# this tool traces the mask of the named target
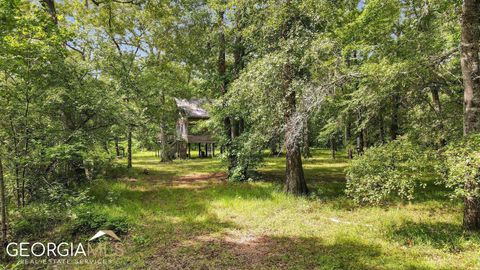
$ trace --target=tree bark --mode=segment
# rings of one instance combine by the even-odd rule
[[[294,117],[296,109],[296,93],[293,91],[286,96],[286,102],[287,106],[285,115],[286,123],[285,137],[286,159],[286,173],[285,192],[297,195],[304,195],[309,194],[304,175],[300,149],[299,140],[294,134],[298,133]]]
[[[440,114],[442,113],[442,107],[441,103],[440,96],[438,89],[436,86],[434,86],[430,88],[430,90],[435,109],[439,115]]]
[[[242,134],[244,132],[245,128],[245,122],[243,118],[240,118],[238,127],[239,129],[239,134]]]
[[[226,94],[227,87],[226,72],[226,43],[224,31],[223,26],[224,28],[223,22],[224,12],[220,10],[219,15],[219,52],[217,64],[218,66],[218,74],[220,78],[220,91],[222,95]]]
[[[239,136],[239,121],[235,119],[232,118],[231,121],[231,125],[230,129],[231,133],[230,136],[232,140]]]
[[[309,138],[308,119],[305,119],[303,129],[303,152],[303,157],[306,158],[311,158],[312,156],[311,152],[310,151]]]
[[[118,137],[115,137],[115,145],[116,157],[120,157],[120,154],[119,141]]]
[[[28,87],[27,87],[25,91],[25,101],[24,122],[24,138],[25,142],[24,147],[24,151],[23,155],[27,160],[29,152],[30,144],[29,146],[30,140],[30,134],[29,123],[28,119],[30,111],[30,97]],[[25,180],[26,174],[26,168],[27,170],[26,163],[22,164],[22,176],[21,197],[21,202],[22,206],[25,206],[26,201],[25,200],[25,194],[26,192],[25,188],[26,178]]]
[[[277,138],[272,138],[269,143],[270,153],[272,155],[277,155],[279,154],[277,142]]]
[[[362,130],[362,134],[364,146],[365,149],[368,149],[370,147],[369,140],[368,132],[368,128],[366,128]]]
[[[281,76],[282,82],[282,86],[284,93],[285,109],[284,116],[286,128],[285,127],[285,132],[286,164],[286,173],[285,192],[296,195],[304,195],[308,194],[308,188],[306,184],[303,168],[300,145],[302,132],[299,130],[299,119],[294,119],[299,117],[296,113],[296,92],[290,88],[295,75],[295,71],[289,59],[283,69]],[[291,25],[291,21],[287,20],[280,30],[280,35],[282,39],[287,40]],[[289,13],[290,12],[291,6],[291,1],[287,0],[286,4]]]
[[[227,88],[226,65],[226,43],[224,29],[224,11],[219,11],[219,16],[218,20],[219,28],[219,53],[217,62],[218,74],[220,78],[220,92],[222,96],[225,96],[227,92]],[[225,141],[224,149],[227,153],[228,165],[228,177],[232,176],[232,173],[236,164],[236,159],[235,155],[231,151],[233,133],[235,132],[232,128],[234,125],[234,121],[229,117],[224,117],[223,121],[225,133]],[[225,101],[224,102],[224,106],[226,106]]]
[[[480,132],[480,63],[479,54],[480,50],[479,46],[480,38],[480,0],[464,0],[462,8],[462,22],[461,45],[461,64],[463,77],[464,91],[464,135],[467,136]],[[464,198],[464,213],[463,224],[465,229],[471,231],[480,231],[480,197],[475,193],[478,188],[478,185],[475,180],[477,176],[466,179],[465,190],[471,194]]]
[[[397,139],[397,137],[399,133],[399,112],[400,104],[399,97],[398,93],[395,92],[392,96],[392,108],[391,113],[390,134],[390,138],[392,141]],[[394,91],[398,91],[396,88]]]
[[[332,136],[330,140],[331,145],[331,149],[332,159],[336,159],[336,146],[334,137]]]
[[[160,161],[163,162],[170,162],[171,160],[169,153],[169,149],[167,139],[166,130],[166,126],[164,121],[162,120],[160,123],[160,138],[161,142]]]
[[[248,168],[245,164],[240,170],[238,169],[239,165],[239,160],[237,152],[240,150],[235,148],[240,146],[234,143],[236,138],[243,132],[244,128],[244,121],[241,117],[237,119],[230,117],[230,122],[231,126],[230,128],[231,134],[229,142],[229,177],[235,173],[235,180],[245,180],[248,178],[247,175]],[[241,18],[243,14],[241,9],[237,9],[235,13],[235,35],[233,45],[233,55],[234,59],[233,70],[233,79],[237,79],[243,67],[243,57],[245,53],[245,48],[243,45],[241,31],[243,27]],[[225,48],[225,41],[223,40],[224,44],[223,49]],[[224,55],[224,51],[222,54]]]
[[[42,0],[42,4],[47,10],[47,11],[50,15],[52,19],[56,26],[58,23],[58,19],[56,13],[55,3],[54,0]]]
[[[353,159],[353,151],[350,146],[351,134],[351,122],[349,118],[346,118],[345,130],[344,141],[344,145],[346,146],[347,150],[347,155],[349,159]]]
[[[378,117],[379,125],[379,139],[381,144],[384,144],[385,142],[385,127],[384,118],[383,109],[380,109],[380,112]]]
[[[160,133],[161,147],[161,151],[160,155],[161,162],[169,162],[172,160],[171,156],[169,152],[170,152],[169,146],[167,140],[167,133],[165,120],[162,114],[160,117]],[[161,106],[165,106],[165,96],[163,91],[162,91],[159,96],[160,96],[160,102]],[[177,153],[180,154],[179,152],[182,151],[179,147],[176,148],[178,149]]]
[[[363,130],[361,130],[358,134],[356,140],[356,145],[357,155],[362,155],[364,151],[364,143]]]
[[[440,97],[439,91],[437,86],[434,86],[430,88],[432,99],[434,105],[434,109],[438,119],[438,125],[435,127],[439,130],[442,131],[444,130],[443,115],[443,110],[441,102]],[[439,137],[438,145],[441,147],[445,146],[448,143],[443,135],[444,134],[440,134],[440,139]]]
[[[133,167],[132,162],[132,129],[130,125],[129,128],[127,138],[127,168],[131,168]]]
[[[346,121],[345,129],[344,144],[345,145],[347,146],[349,144],[351,137],[351,124],[350,119],[347,118]]]
[[[21,201],[20,180],[20,167],[18,163],[19,151],[18,147],[19,145],[17,137],[17,133],[13,123],[12,119],[10,119],[10,123],[12,132],[13,134],[14,150],[14,154],[15,160],[14,159],[15,175],[15,191],[17,204],[17,208],[21,208]]]
[[[348,153],[346,154],[348,154],[348,158],[351,159],[353,159],[353,150],[352,149],[348,149]]]

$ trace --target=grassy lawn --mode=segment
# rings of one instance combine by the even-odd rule
[[[284,157],[268,158],[264,167],[259,170],[264,181],[247,183],[228,183],[224,181],[223,168],[219,159],[197,159],[161,164],[153,153],[145,152],[134,155],[134,169],[127,175],[120,175],[117,180],[98,182],[92,189],[94,204],[113,215],[123,215],[128,217],[133,226],[127,235],[123,237],[127,247],[127,255],[116,261],[114,268],[183,269],[480,269],[480,241],[477,235],[465,235],[461,229],[462,208],[460,202],[447,200],[443,191],[433,187],[426,190],[416,201],[406,204],[399,202],[386,207],[356,207],[344,194],[345,181],[343,172],[348,164],[344,158],[332,160],[328,151],[314,151],[314,158],[305,161],[304,166],[309,187],[314,191],[310,198],[298,198],[285,195],[281,189],[284,167]]]

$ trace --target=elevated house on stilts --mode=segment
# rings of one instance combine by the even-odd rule
[[[207,121],[210,117],[204,106],[207,104],[207,100],[203,99],[194,99],[190,100],[180,99],[175,99],[179,115],[176,126],[176,149],[177,157],[182,158],[190,158],[197,155],[192,153],[194,151],[198,151],[198,157],[202,158],[213,157],[215,156],[216,141],[207,128],[202,125],[203,122]]]

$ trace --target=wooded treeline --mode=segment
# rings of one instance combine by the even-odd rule
[[[128,1],[112,0],[52,1],[0,0],[0,171],[3,224],[6,231],[6,214],[36,201],[54,200],[64,203],[66,194],[74,195],[76,187],[101,176],[115,164],[114,159],[126,152],[128,168],[132,167],[132,148],[160,149],[162,161],[170,161],[168,137],[174,134],[176,117],[174,98],[202,97],[213,101],[211,125],[224,146],[229,178],[233,181],[247,181],[261,163],[264,149],[284,152],[286,159],[285,192],[301,195],[309,193],[302,166],[302,155],[308,159],[310,146],[330,147],[334,153],[341,150],[355,158],[348,173],[347,193],[360,203],[380,203],[395,195],[410,199],[418,192],[424,174],[433,174],[457,196],[465,200],[465,229],[480,230],[479,158],[480,80],[479,72],[480,0],[453,1],[345,0],[340,1],[306,0],[134,0]]]

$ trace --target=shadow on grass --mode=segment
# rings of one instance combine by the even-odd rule
[[[227,235],[217,236],[206,235],[196,237],[167,248],[159,250],[146,259],[146,269],[157,269],[345,269],[385,269],[385,264],[396,265],[396,269],[431,269],[426,267],[421,267],[418,262],[414,265],[406,264],[399,267],[398,260],[401,258],[395,258],[383,253],[380,247],[348,240],[339,240],[332,244],[324,242],[321,238],[311,237],[247,236]]]
[[[244,199],[252,199],[271,200],[276,187],[270,186],[260,186],[248,183],[212,183],[204,182],[199,188],[193,184],[189,187],[176,187],[169,185],[161,185],[145,182],[122,182],[104,181],[98,183],[91,191],[94,203],[117,209],[116,211],[121,211],[133,217],[140,218],[145,215],[154,215],[181,216],[186,214],[190,216],[198,216],[206,213],[209,205],[212,200],[234,199],[240,197]]]
[[[189,188],[179,188],[154,184],[145,182],[137,182],[131,183],[119,182],[113,184],[107,181],[95,188],[94,203],[116,212],[121,212],[135,222],[133,228],[129,233],[127,241],[131,255],[117,261],[117,266],[124,266],[133,262],[136,268],[142,268],[145,262],[151,260],[146,258],[157,258],[162,252],[175,250],[175,254],[167,259],[173,260],[189,251],[183,247],[184,244],[203,235],[216,234],[226,229],[233,230],[241,229],[235,223],[219,220],[217,216],[209,211],[211,200],[232,200],[239,197],[243,199],[271,200],[274,188],[270,186],[265,187],[247,183],[213,184],[201,189]],[[196,254],[196,256],[206,256],[209,254]],[[174,263],[181,268],[181,262]],[[164,269],[148,267],[146,269]],[[204,252],[202,249],[193,252]],[[194,269],[199,269],[195,265]]]
[[[425,222],[418,223],[409,221],[400,225],[396,225],[391,227],[387,235],[393,240],[401,243],[406,246],[423,245],[452,252],[460,252],[468,248],[469,243],[475,243],[480,244],[480,237],[479,233],[471,234],[464,232],[460,224],[447,223],[443,222],[433,223],[423,223]]]
[[[456,201],[454,200],[449,200],[449,195],[453,194],[452,193],[452,190],[447,188],[444,186],[437,184],[434,179],[430,179],[430,180],[425,181],[426,186],[423,190],[422,188],[418,188],[415,194],[415,198],[412,202],[416,202],[439,201],[443,201],[446,203],[454,203],[455,205]]]

